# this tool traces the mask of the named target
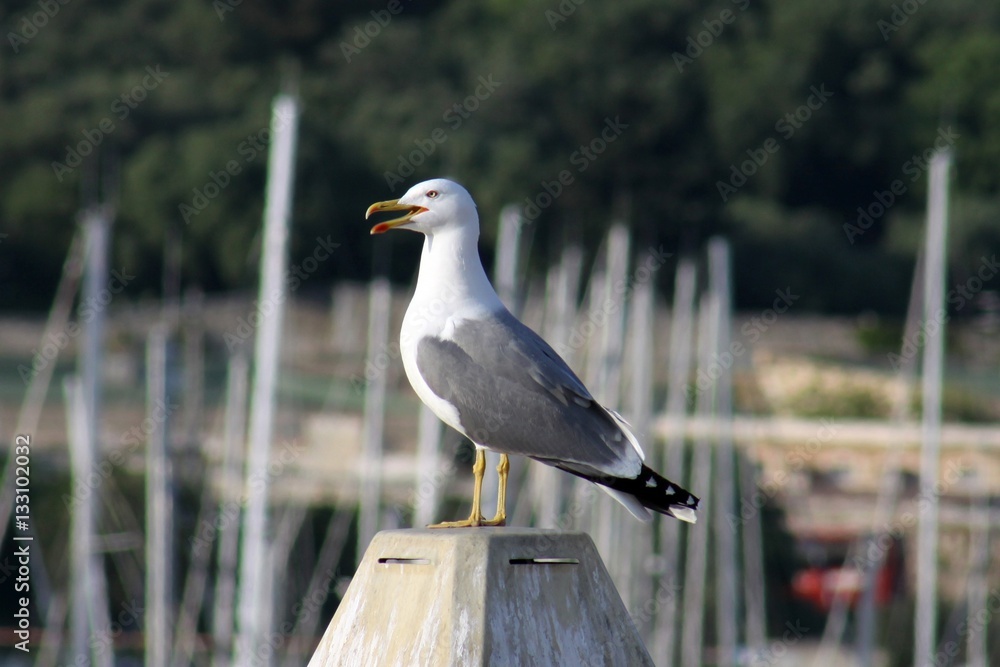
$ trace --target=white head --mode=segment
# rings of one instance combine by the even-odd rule
[[[388,211],[407,211],[403,216],[374,225],[371,230],[371,234],[380,234],[397,227],[417,231],[427,235],[433,235],[437,232],[457,228],[470,228],[478,234],[479,219],[475,203],[465,188],[450,180],[439,178],[419,183],[411,188],[399,199],[375,203],[369,207],[366,213],[366,220],[374,213]]]

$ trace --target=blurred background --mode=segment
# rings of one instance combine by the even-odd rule
[[[0,505],[0,650],[5,664],[294,665],[308,662],[374,531],[463,517],[471,494],[471,445],[425,412],[403,376],[397,334],[416,274],[422,238],[402,231],[371,238],[363,211],[427,178],[446,176],[465,184],[480,207],[483,261],[508,307],[549,340],[600,398],[632,421],[657,467],[704,499],[698,525],[639,524],[590,487],[536,464],[514,461],[508,509],[512,524],[590,532],[657,664],[979,665],[1000,662],[1000,582],[997,496],[1000,492],[1000,168],[1000,7],[979,2],[746,0],[706,2],[319,2],[6,0],[0,4],[0,427],[5,447]],[[30,653],[18,650],[20,621],[18,536],[30,539]],[[16,446],[30,439],[30,472]]]

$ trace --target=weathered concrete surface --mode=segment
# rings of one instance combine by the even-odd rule
[[[353,666],[536,665],[601,665],[635,667],[653,664],[592,542],[587,534],[512,528],[477,528],[465,529],[384,531],[374,537],[346,594],[309,665],[313,667]]]

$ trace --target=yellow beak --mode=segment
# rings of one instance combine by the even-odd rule
[[[391,229],[407,223],[417,214],[427,211],[426,207],[399,204],[399,200],[389,200],[372,204],[367,210],[364,218],[368,219],[375,213],[391,211],[407,211],[403,216],[379,223],[371,228],[370,234],[374,235],[383,233]]]

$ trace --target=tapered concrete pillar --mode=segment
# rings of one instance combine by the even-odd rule
[[[309,664],[313,667],[355,666],[536,665],[616,665],[634,667],[653,664],[589,536],[585,534],[517,528],[383,531],[374,537],[345,596]]]

